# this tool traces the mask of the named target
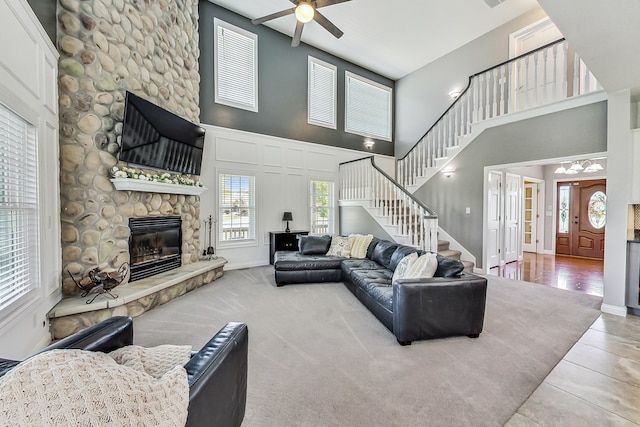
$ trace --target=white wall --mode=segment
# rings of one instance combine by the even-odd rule
[[[631,102],[629,89],[615,93],[608,93],[608,128],[607,133],[609,166],[607,176],[607,222],[605,230],[604,281],[604,293],[602,311],[614,314],[626,315],[626,283],[627,231],[629,211],[628,207],[632,173]]]
[[[57,59],[57,52],[26,0],[0,0],[0,39],[6,41],[0,44],[0,102],[35,126],[37,131],[40,178],[38,183],[40,196],[40,278],[37,289],[26,303],[15,309],[0,312],[0,357],[19,359],[48,344],[50,340],[47,313],[61,297],[61,264],[58,172]]]
[[[205,147],[201,180],[208,189],[202,194],[200,218],[204,221],[210,215],[217,219],[217,176],[219,172],[256,174],[256,205],[257,217],[256,242],[248,245],[222,246],[215,241],[216,254],[229,260],[226,269],[244,268],[269,264],[269,231],[283,231],[286,225],[281,221],[283,211],[291,211],[294,219],[290,224],[291,230],[309,230],[310,221],[308,203],[309,181],[313,179],[335,182],[336,232],[339,222],[337,204],[339,177],[339,163],[366,157],[366,152],[350,150],[207,125],[202,125],[206,130]],[[376,155],[376,163],[393,177],[394,158]],[[201,228],[200,237],[201,247],[206,248],[208,244],[205,229]]]

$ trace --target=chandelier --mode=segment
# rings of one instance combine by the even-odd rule
[[[560,166],[555,171],[556,174],[566,174],[570,175],[577,174],[581,172],[590,173],[600,171],[605,168],[596,161],[598,160],[581,160],[583,161],[561,162]]]

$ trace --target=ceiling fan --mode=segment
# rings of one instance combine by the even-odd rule
[[[337,38],[340,38],[344,33],[316,9],[352,0],[317,0],[313,1],[301,0],[290,0],[296,7],[288,9],[258,18],[252,20],[253,24],[258,25],[274,19],[292,14],[295,14],[297,20],[294,34],[291,46],[295,47],[299,45],[304,24],[312,20],[314,20]]]

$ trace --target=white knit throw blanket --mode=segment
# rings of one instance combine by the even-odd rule
[[[37,355],[19,364],[0,379],[0,426],[150,426],[185,426],[189,399],[189,389],[186,372],[182,366],[189,358],[191,346],[163,346],[152,348],[129,346],[110,354],[77,350],[54,350]]]

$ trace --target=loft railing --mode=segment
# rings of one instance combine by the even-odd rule
[[[375,163],[374,156],[369,157],[340,164],[340,201],[358,201],[364,203],[381,224],[385,225],[395,239],[427,251],[437,252],[437,216],[434,212],[399,185],[396,181],[379,168]]]
[[[426,176],[428,168],[437,167],[436,159],[448,157],[447,150],[458,146],[460,137],[470,134],[472,124],[565,99],[597,91],[603,89],[575,51],[570,48],[565,40],[561,39],[529,53],[524,54],[491,68],[471,76],[467,86],[461,94],[436,122],[405,156],[397,161],[396,173],[398,182],[404,187],[415,184],[417,178]]]

